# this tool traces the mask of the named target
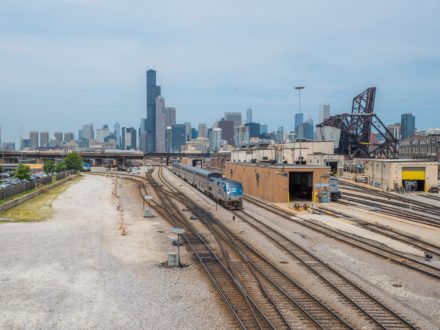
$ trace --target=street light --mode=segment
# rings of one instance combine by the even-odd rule
[[[299,100],[299,109],[298,113],[301,113],[301,90],[305,88],[304,86],[296,86],[295,89],[298,90]],[[301,143],[301,139],[299,139],[300,156],[300,166],[302,163],[302,154]],[[298,135],[299,130],[296,132]]]

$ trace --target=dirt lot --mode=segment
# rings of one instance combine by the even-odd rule
[[[168,252],[174,250],[170,242],[172,237],[168,235],[169,226],[161,219],[147,220],[142,217],[142,209],[139,205],[135,188],[131,183],[120,181],[116,182],[118,198],[114,196],[115,179],[87,175],[83,180],[72,186],[53,202],[54,218],[43,222],[0,224],[0,328],[14,328],[40,329],[54,328],[71,329],[86,328],[109,329],[143,328],[152,329],[187,328],[226,328],[231,321],[222,304],[199,269],[185,253],[183,261],[191,265],[184,269],[168,269],[158,266],[166,257]],[[127,227],[128,236],[121,236],[117,226],[121,216]],[[120,211],[116,208],[120,202]]]

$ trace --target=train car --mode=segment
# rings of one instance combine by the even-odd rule
[[[333,177],[331,177],[329,181],[329,183],[330,197],[331,201],[336,201],[341,198],[341,192],[339,188],[339,181],[337,178]]]
[[[221,173],[200,168],[177,163],[172,165],[172,171],[178,176],[226,208],[231,209],[242,209],[243,190],[242,185],[240,182],[235,181],[224,178]]]

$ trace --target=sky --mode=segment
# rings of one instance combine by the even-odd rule
[[[302,84],[301,107],[306,119],[310,116],[317,123],[319,104],[330,103],[332,114],[351,111],[352,98],[370,86],[377,86],[375,111],[386,124],[400,122],[400,113],[411,112],[416,115],[416,125],[419,130],[440,126],[440,0],[323,1],[195,0],[179,1],[117,0],[1,0],[0,13],[0,123],[3,141],[18,141],[21,130],[26,138],[30,130],[73,131],[76,137],[81,125],[92,122],[96,128],[119,121],[121,125],[139,127],[140,118],[146,117],[145,72],[149,67],[157,70],[157,79],[167,106],[176,106],[178,122],[190,121],[195,126],[202,121],[210,125],[228,111],[241,111],[245,117],[246,108],[253,108],[253,121],[268,124],[271,131],[283,125],[287,131],[294,128],[294,115],[298,110],[298,94],[294,87]]]

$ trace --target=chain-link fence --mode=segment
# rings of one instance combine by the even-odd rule
[[[42,185],[46,185],[52,183],[54,177],[50,176],[46,176],[48,177],[39,178],[18,184],[7,186],[9,187],[0,188],[0,201],[8,198],[22,193],[26,191],[37,187]],[[64,171],[56,174],[56,179],[57,181],[65,178],[78,172],[75,170],[70,170],[68,171]]]

